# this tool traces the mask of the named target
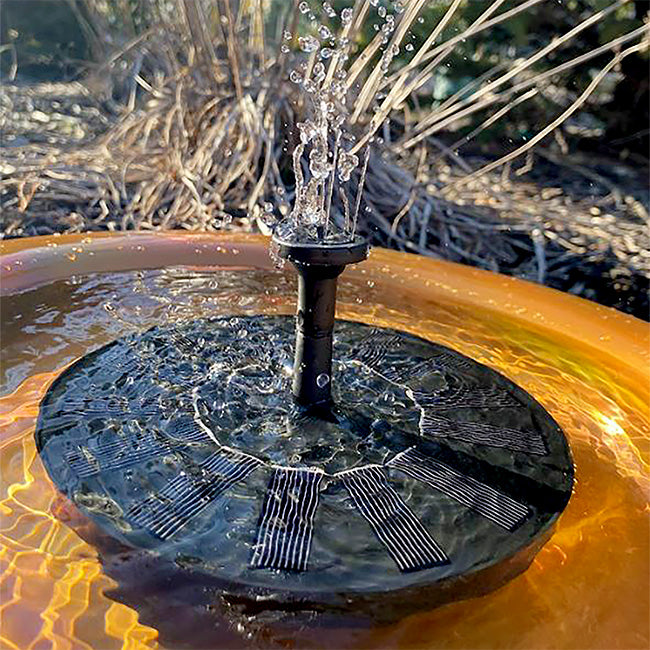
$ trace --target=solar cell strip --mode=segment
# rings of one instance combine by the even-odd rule
[[[435,354],[433,358],[441,369],[464,370],[475,368],[475,362],[471,359],[460,356],[447,351],[442,350]]]
[[[92,400],[84,400],[80,401],[65,401],[64,405],[67,410],[78,410],[82,415],[105,416],[124,416],[128,415],[136,417],[142,417],[154,415],[160,411],[156,405],[148,404],[133,404],[125,402],[121,403],[112,401]]]
[[[378,369],[388,352],[399,344],[401,339],[396,335],[389,335],[378,330],[373,330],[362,340],[353,352],[352,357],[374,369]]]
[[[357,509],[369,523],[378,538],[383,544],[402,572],[410,572],[447,564],[449,560],[444,552],[386,479],[383,469],[375,465],[369,465],[357,469],[347,470],[336,475],[340,478],[351,497]]]
[[[100,469],[99,463],[91,456],[87,455],[80,449],[77,451],[67,452],[65,456],[69,466],[76,475],[80,477],[85,478],[93,475],[99,473]]]
[[[396,335],[387,335],[381,332],[375,332],[366,337],[353,352],[353,357],[389,381],[401,385],[410,380],[417,379],[439,369],[439,365],[435,358],[426,359],[417,364],[407,368],[400,367],[396,368],[383,363],[387,354],[393,349],[398,346],[402,339]]]
[[[440,410],[460,408],[492,408],[515,407],[520,405],[511,394],[494,388],[486,387],[459,386],[436,392],[412,391],[414,400],[421,407],[429,406]]]
[[[161,441],[149,434],[142,439],[140,447],[135,447],[129,442],[119,439],[101,444],[94,448],[79,449],[67,453],[66,458],[71,468],[81,477],[91,476],[102,471],[120,469],[153,457],[172,453],[173,451],[166,441]],[[181,421],[172,425],[173,437],[170,433],[170,439],[177,443],[211,441],[205,432],[197,426],[194,421]]]
[[[313,531],[313,522],[319,499],[319,488],[324,474],[322,470],[306,468],[283,468],[278,467],[274,471],[267,490],[261,513],[254,553],[250,565],[255,568],[269,568],[293,571],[303,571],[307,569]]]
[[[211,442],[211,440],[205,431],[195,422],[193,418],[175,420],[170,427],[166,430],[166,434],[173,440],[179,442]]]
[[[227,448],[223,448],[210,456],[199,465],[201,474],[182,474],[177,476],[164,486],[158,494],[150,496],[131,507],[126,516],[141,527],[149,530],[162,539],[168,539],[181,529],[195,516],[235,484],[243,480],[253,471],[263,465],[262,461],[248,455]]]
[[[136,446],[120,440],[102,444],[94,448],[77,449],[66,453],[66,461],[79,477],[85,478],[103,471],[120,469],[156,457],[173,453],[171,448],[166,442],[161,442],[152,435],[148,435]]]
[[[547,453],[546,446],[541,435],[534,431],[524,431],[483,423],[454,421],[438,415],[430,409],[425,406],[422,410],[419,425],[421,436],[435,438],[446,438],[474,444],[510,449],[515,451],[537,455],[543,455]]]
[[[388,462],[387,466],[398,470],[424,483],[482,515],[504,529],[511,531],[518,527],[528,516],[528,508],[523,504],[502,493],[494,488],[471,477],[462,474],[437,460],[424,455],[413,448],[400,453]]]

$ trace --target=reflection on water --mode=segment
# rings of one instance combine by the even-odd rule
[[[39,402],[50,383],[70,361],[127,332],[182,319],[227,314],[292,313],[294,280],[283,273],[266,271],[208,272],[173,270],[83,277],[2,299],[2,376],[4,395],[0,400],[1,489],[2,644],[9,648],[81,647],[89,649],[271,646],[461,648],[504,647],[531,648],[645,648],[648,644],[648,459],[650,438],[646,389],[617,372],[591,349],[566,349],[550,338],[495,315],[456,303],[434,304],[425,297],[418,300],[358,275],[342,280],[339,316],[408,331],[454,348],[502,372],[538,399],[567,432],[576,464],[575,492],[552,538],[524,574],[492,594],[413,615],[394,625],[375,629],[350,618],[330,618],[326,632],[304,625],[287,627],[270,613],[253,615],[219,599],[218,593],[194,595],[191,585],[144,584],[139,602],[127,602],[113,578],[121,571],[147,571],[146,565],[134,566],[125,552],[122,566],[104,567],[92,542],[99,533],[52,487],[34,447],[33,432]],[[211,600],[214,604],[192,611],[192,602]]]

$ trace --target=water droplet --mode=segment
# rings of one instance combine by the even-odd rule
[[[336,12],[332,6],[329,2],[324,2],[323,5],[323,9],[326,15],[331,18],[336,17]]]
[[[405,50],[410,52],[414,50],[414,46],[413,45],[409,43],[410,44],[406,44],[405,49]]]
[[[316,379],[316,383],[319,388],[323,388],[324,387],[329,383],[330,379],[329,375],[326,373],[322,373],[318,375]]]
[[[307,225],[315,225],[321,222],[321,213],[316,209],[310,209],[313,207],[308,205],[304,210],[301,216],[301,220]]]
[[[305,1],[301,1],[298,7],[299,11],[303,14],[309,13],[310,9],[309,4]]]
[[[317,51],[320,45],[319,40],[312,36],[307,36],[305,37],[300,37],[298,38],[300,49],[303,51],[309,53]]]
[[[341,20],[343,24],[349,24],[351,21],[353,16],[353,12],[352,8],[346,8],[341,11]]]
[[[335,53],[332,49],[328,48],[323,48],[320,54],[323,59],[327,59],[332,57],[331,56]]]
[[[332,34],[330,30],[327,26],[323,25],[320,25],[318,29],[319,36],[323,39],[331,38]]]
[[[338,163],[338,177],[341,182],[345,182],[349,180],[352,172],[357,166],[359,161],[356,155],[345,152],[341,152]]]
[[[322,62],[318,62],[313,69],[313,75],[315,82],[320,83],[324,79],[325,75],[325,67]],[[322,57],[322,51],[321,54]]]
[[[296,70],[292,70],[289,76],[291,81],[298,84],[302,82],[303,78],[301,74]]]
[[[332,168],[332,165],[328,163],[327,156],[327,149],[323,150],[318,147],[314,147],[311,151],[309,157],[309,167],[312,174],[315,178],[322,179],[326,178],[329,174]]]

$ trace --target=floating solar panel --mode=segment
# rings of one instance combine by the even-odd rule
[[[37,447],[48,472],[59,489],[105,533],[134,549],[143,548],[148,562],[157,562],[200,586],[223,589],[261,603],[269,599],[363,607],[390,594],[399,605],[402,593],[417,595],[423,588],[427,603],[471,595],[472,580],[486,590],[485,570],[502,580],[527,566],[570,496],[573,472],[568,447],[558,426],[536,401],[501,375],[452,350],[403,333],[343,321],[336,324],[336,374],[332,377],[334,406],[308,411],[294,402],[291,390],[293,319],[284,317],[231,317],[179,323],[129,335],[87,355],[61,373],[44,397],[36,431]]]

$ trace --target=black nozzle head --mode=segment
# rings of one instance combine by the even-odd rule
[[[365,260],[368,256],[369,248],[367,241],[358,235],[347,239],[341,236],[319,239],[300,232],[290,223],[283,221],[278,225],[273,236],[273,241],[279,256],[297,265],[306,266],[337,266],[342,267]]]

